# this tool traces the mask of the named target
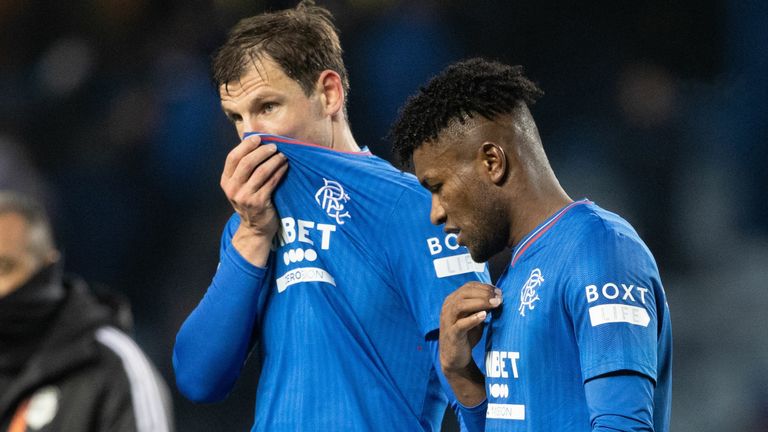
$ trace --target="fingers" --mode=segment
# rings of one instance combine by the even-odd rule
[[[221,179],[221,186],[229,200],[237,207],[241,205],[250,206],[256,205],[260,202],[270,201],[272,193],[282,177],[285,173],[285,168],[280,169],[287,163],[286,157],[277,151],[277,147],[273,144],[260,145],[261,141],[260,136],[252,136],[240,143],[227,157]],[[267,186],[266,191],[261,191],[262,186]],[[279,172],[278,176],[273,178]]]
[[[472,329],[480,325],[482,325],[488,313],[484,310],[472,314],[466,317],[458,319],[453,325],[453,329],[458,332],[464,333],[468,333]]]
[[[267,161],[275,156],[277,152],[277,148],[273,143],[255,148],[241,158],[240,159],[234,171],[228,181],[238,184],[244,184],[251,178],[257,168]]]
[[[277,171],[284,166],[287,166],[287,158],[281,153],[276,153],[259,164],[252,172],[250,176],[246,180],[243,189],[248,193],[253,193],[260,192],[263,187],[272,180],[272,178]],[[267,196],[271,196],[271,192]]]
[[[274,214],[271,199],[276,187],[287,171],[288,167],[287,159],[282,153],[277,153],[254,169],[250,176],[245,183],[239,183],[231,179],[224,188],[226,194],[235,209],[242,217],[244,212],[249,214],[246,220],[268,222],[264,217],[269,213]]]
[[[451,325],[461,319],[469,317],[474,314],[492,309],[498,307],[503,300],[501,290],[491,285],[474,282],[470,282],[461,287],[448,296],[444,302],[441,314],[441,321],[444,321],[446,325]]]
[[[488,299],[501,296],[501,291],[493,285],[483,283],[475,281],[469,281],[453,293],[463,299],[483,298]]]
[[[222,175],[222,184],[226,178],[227,179],[231,178],[239,164],[240,160],[245,156],[260,146],[261,140],[260,136],[256,135],[253,135],[245,139],[228,154],[225,163],[224,169]]]
[[[454,321],[482,311],[487,311],[497,307],[501,302],[501,297],[494,297],[490,299],[482,298],[460,299],[459,300],[444,304],[444,313],[454,317]]]
[[[269,171],[265,173],[265,177],[258,179],[253,181],[253,184],[249,181],[247,188],[254,191],[255,198],[260,201],[268,201],[271,197],[280,181],[284,176],[288,169],[287,159],[282,156],[282,160],[270,165]],[[256,178],[256,174],[255,172],[252,178]]]

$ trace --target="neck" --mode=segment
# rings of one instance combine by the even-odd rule
[[[52,324],[57,312],[65,300],[66,292],[61,280],[61,268],[57,265],[52,265],[40,271],[24,285],[10,294],[0,299],[0,373],[13,373],[18,371],[34,353],[40,343],[46,337],[48,328]]]
[[[509,226],[510,237],[507,243],[508,247],[513,248],[528,234],[534,230],[535,228],[564,207],[573,202],[573,201],[560,186],[556,181],[544,190],[533,191],[533,193],[523,193],[516,199],[508,200],[511,204]]]
[[[350,152],[359,152],[360,148],[356,142],[347,122],[343,117],[341,121],[333,121],[331,125],[331,131],[332,135],[331,140],[331,148],[335,150]]]

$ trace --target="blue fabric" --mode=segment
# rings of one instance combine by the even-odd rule
[[[239,254],[227,239],[231,239],[239,219],[235,215],[228,224],[221,243],[220,263],[212,282],[200,303],[185,321],[178,333],[173,353],[173,364],[178,388],[188,398],[197,402],[213,402],[223,400],[234,385],[251,347],[251,337],[258,312],[263,306],[266,291],[262,287],[267,271],[251,265]]]
[[[622,373],[620,374],[603,376],[587,381],[584,386],[587,403],[593,432],[621,431],[626,432],[653,432],[653,404],[654,384],[648,377],[633,373]]]
[[[254,431],[309,430],[438,430],[447,403],[425,337],[439,328],[439,313],[445,296],[469,280],[489,281],[485,266],[472,262],[466,250],[458,246],[454,235],[447,235],[429,222],[430,197],[411,174],[402,173],[370,153],[344,153],[279,137],[263,136],[261,141],[274,143],[289,160],[289,171],[272,197],[283,224],[270,259],[269,275],[260,281],[250,277],[265,270],[226,264],[232,236],[240,221],[236,215],[229,221],[222,239],[222,262],[209,292],[178,334],[175,361],[177,375],[209,385],[220,376],[228,378],[214,391],[202,391],[218,396],[231,390],[230,376],[236,377],[245,358],[240,347],[248,346],[253,332],[257,335],[262,371],[258,387]],[[249,319],[224,319],[237,302],[219,308],[220,297],[236,296],[243,303],[256,306]],[[225,282],[219,274],[236,268],[248,282],[250,289],[219,289]],[[223,319],[233,327],[211,333],[210,325]],[[219,359],[207,352],[230,354],[233,358]],[[230,345],[226,349],[205,344]],[[235,287],[246,283],[230,281]]]
[[[472,407],[466,407],[458,402],[459,414],[464,426],[468,432],[481,432],[485,430],[486,416],[488,402],[486,398],[485,400],[476,406]]]
[[[644,376],[656,384],[651,396],[640,393],[631,395],[634,405],[651,404],[655,431],[668,432],[671,395],[671,327],[668,307],[656,264],[650,252],[627,222],[587,201],[579,201],[565,208],[540,225],[516,246],[509,266],[498,282],[504,298],[501,309],[492,311],[489,349],[486,356],[486,390],[489,402],[486,425],[488,431],[592,431],[584,383],[593,378],[619,371],[631,371]]]
[[[449,405],[456,416],[461,432],[468,432],[483,431],[485,422],[485,407],[487,401],[475,407],[468,408],[464,406],[457,401],[450,385],[442,372],[439,357],[439,346],[438,341],[434,338],[428,338],[427,343],[432,353],[434,363],[439,380],[447,396]],[[482,370],[484,362],[487,331],[487,319],[485,328],[481,338],[473,349],[472,355],[475,362]]]

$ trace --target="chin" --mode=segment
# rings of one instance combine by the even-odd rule
[[[505,246],[503,242],[499,242],[493,239],[493,241],[483,242],[467,242],[466,246],[472,258],[475,262],[481,263],[486,262],[495,255],[503,251]]]
[[[480,263],[487,262],[496,252],[490,252],[484,248],[479,248],[468,245],[467,248],[472,259],[476,262]]]

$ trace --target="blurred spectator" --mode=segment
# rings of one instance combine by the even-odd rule
[[[41,206],[24,196],[0,191],[0,430],[18,432],[30,430],[79,432],[118,431],[163,432],[173,428],[173,415],[165,384],[138,346],[126,335],[131,321],[127,306],[119,298],[93,294],[82,280],[62,276],[59,254],[54,245],[49,224]]]

